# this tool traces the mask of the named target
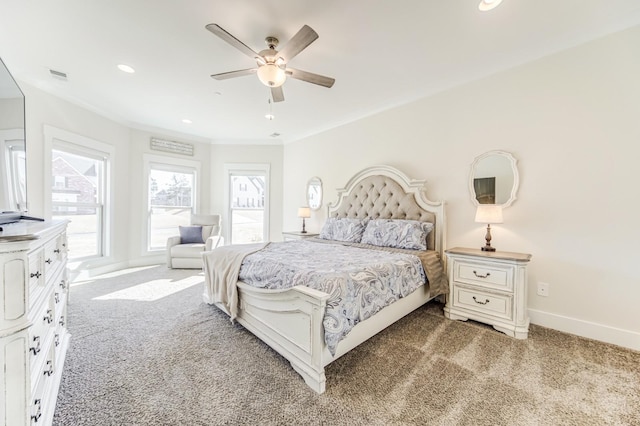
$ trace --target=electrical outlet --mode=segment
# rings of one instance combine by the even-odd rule
[[[549,296],[549,289],[550,285],[547,283],[542,282],[538,282],[537,289],[537,294],[540,296],[545,297]]]

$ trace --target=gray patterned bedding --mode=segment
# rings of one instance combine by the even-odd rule
[[[251,286],[270,289],[284,289],[302,285],[330,294],[323,322],[325,333],[325,341],[330,352],[334,355],[338,344],[351,330],[355,325],[371,316],[393,302],[408,295],[426,282],[425,269],[431,269],[437,277],[437,287],[441,287],[440,276],[444,277],[439,260],[435,264],[439,265],[440,272],[433,265],[438,253],[430,251],[421,251],[421,258],[401,250],[370,249],[361,244],[349,245],[312,240],[300,240],[270,244],[262,250],[245,257],[240,268],[239,280]],[[438,292],[432,292],[432,296],[439,295],[442,290],[438,288]],[[426,261],[428,268],[422,268]]]

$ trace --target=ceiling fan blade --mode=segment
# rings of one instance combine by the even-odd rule
[[[280,102],[284,101],[284,96],[282,86],[277,86],[279,87],[271,87],[271,92],[272,98],[274,102]]]
[[[258,70],[255,68],[251,68],[253,69],[248,69],[232,71],[228,72],[220,73],[211,75],[211,77],[217,80],[224,80],[232,78],[239,77],[247,75],[253,74]]]
[[[278,53],[278,56],[283,58],[286,64],[288,62],[319,37],[318,35],[311,27],[304,25],[286,44]]]
[[[225,30],[217,24],[212,23],[205,26],[206,29],[242,52],[253,59],[261,56]]]
[[[286,74],[293,78],[326,87],[331,88],[335,82],[335,78],[328,77],[321,75],[300,70],[291,68],[286,68]]]

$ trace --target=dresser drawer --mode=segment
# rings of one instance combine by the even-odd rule
[[[487,263],[462,260],[454,260],[453,280],[457,282],[470,284],[483,287],[495,289],[503,291],[513,291],[514,273],[514,268],[509,265],[502,266],[495,263]]]
[[[513,296],[508,294],[497,294],[461,287],[456,287],[454,293],[453,306],[466,309],[493,316],[500,319],[513,320]]]

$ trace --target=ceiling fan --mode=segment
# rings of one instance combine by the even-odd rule
[[[210,75],[213,79],[223,80],[257,73],[260,82],[271,88],[272,97],[274,102],[284,101],[282,86],[286,80],[287,76],[300,80],[329,88],[333,86],[336,79],[286,66],[290,61],[319,37],[311,27],[304,25],[280,51],[276,50],[280,40],[271,36],[264,38],[268,48],[257,53],[218,25],[213,23],[206,25],[206,29],[256,61],[258,67]]]

